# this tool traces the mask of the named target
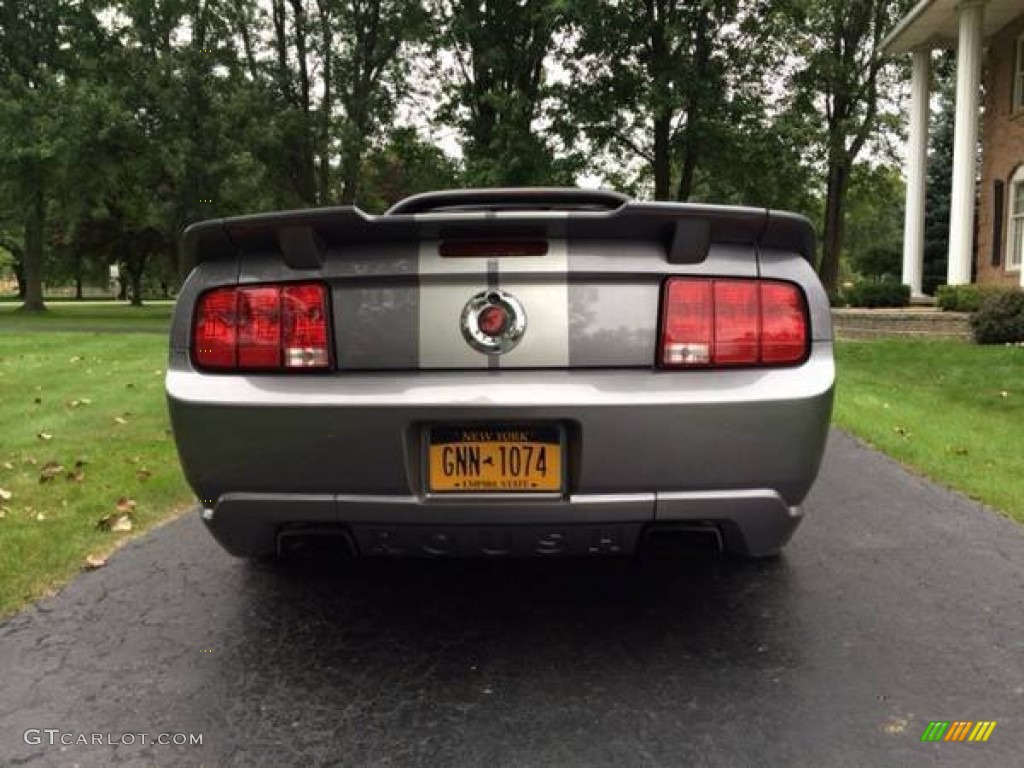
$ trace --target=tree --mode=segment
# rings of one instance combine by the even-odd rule
[[[827,291],[833,295],[838,287],[840,255],[843,247],[845,206],[853,165],[870,140],[875,139],[884,123],[883,101],[889,91],[892,73],[881,49],[882,41],[902,14],[906,3],[887,0],[792,0],[785,6],[789,20],[787,35],[800,62],[791,80],[793,110],[821,126],[816,139],[824,164],[826,184],[822,255],[818,271]]]
[[[855,271],[863,276],[886,277],[899,281],[901,272],[905,193],[901,170],[895,165],[859,162],[852,168],[846,208],[846,236],[844,240],[844,254]]]
[[[619,3],[602,0],[579,0],[572,8],[576,43],[566,64],[573,76],[566,90],[571,119],[598,148],[643,163],[653,181],[654,198],[661,200],[691,198],[697,169],[705,148],[728,109],[728,73],[741,57],[726,29],[737,20],[737,0],[718,0],[695,3],[682,0],[629,0]]]
[[[259,6],[244,0],[234,0],[228,16],[242,43],[250,89],[251,107],[244,121],[257,156],[285,196],[278,193],[275,205],[323,205],[338,201],[351,203],[358,194],[364,153],[392,117],[397,102],[409,87],[408,60],[401,52],[425,38],[430,22],[420,0],[315,0],[273,0],[270,4],[271,58],[261,57],[260,41],[266,19]]]
[[[412,127],[394,129],[383,146],[372,148],[367,154],[364,164],[360,194],[358,203],[365,211],[382,212],[398,201],[411,195],[427,191],[457,187],[459,183],[459,169],[455,161],[445,155],[442,150],[420,139]]]
[[[8,214],[18,221],[21,231],[20,277],[24,290],[23,311],[43,311],[43,270],[51,192],[59,183],[60,166],[56,159],[65,124],[62,111],[66,89],[77,75],[77,55],[87,56],[100,33],[96,19],[87,5],[66,0],[40,0],[32,3],[3,2],[0,6],[0,27],[5,31],[0,38],[0,134],[5,138],[0,148],[0,197],[6,203]]]
[[[485,186],[567,183],[572,179],[569,169],[556,163],[551,142],[535,130],[535,122],[543,118],[542,107],[552,91],[545,68],[557,32],[565,25],[566,17],[561,0],[524,0],[515,4],[496,0],[453,0],[439,4],[444,15],[444,39],[456,60],[456,74],[447,89],[446,107],[441,116],[457,125],[464,135],[465,179],[468,185]]]
[[[578,143],[574,133],[579,130],[590,153],[587,169],[634,193],[653,192],[655,199],[706,200],[807,210],[813,206],[816,184],[802,152],[802,127],[775,106],[775,81],[790,52],[767,32],[761,0],[710,0],[695,3],[684,0],[575,0],[563,65],[572,75],[564,88],[566,144]]]
[[[339,102],[343,107],[345,119],[341,127],[341,203],[348,204],[355,201],[359,188],[364,154],[370,142],[393,115],[398,97],[408,88],[408,61],[398,54],[405,45],[420,42],[429,30],[429,18],[419,0],[364,0],[343,4],[338,10],[335,30],[341,46],[327,45],[326,51],[338,50],[336,88]]]

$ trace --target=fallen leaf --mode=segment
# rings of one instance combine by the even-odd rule
[[[127,515],[122,515],[115,520],[110,527],[111,532],[130,532],[132,529],[132,519]]]
[[[44,514],[45,513],[40,512],[35,515],[35,520],[38,522],[44,521],[46,518]]]
[[[117,511],[122,514],[129,514],[133,513],[136,507],[136,503],[135,500],[123,497],[118,500],[116,507]]]
[[[90,554],[85,559],[85,566],[87,569],[94,570],[102,567],[106,565],[106,558],[102,557],[102,556]]]
[[[119,425],[125,425],[127,422],[124,418],[120,417],[114,417],[114,422]]]
[[[78,355],[71,357],[69,360],[70,363],[75,363],[80,362],[84,359],[83,358],[83,357]]]
[[[84,481],[84,472],[80,469],[78,469],[67,473],[66,480],[80,483]]]
[[[14,468],[13,464],[10,462],[3,462],[2,467],[6,470],[13,470]]]
[[[10,508],[6,507],[0,507],[0,519],[4,519],[10,511]]]
[[[4,488],[0,488],[0,500],[5,501],[9,501],[13,496],[12,492]]]
[[[137,480],[144,481],[150,478],[153,473],[147,469],[144,468],[137,470],[136,474]]]
[[[52,440],[53,436],[51,433],[44,432],[40,432],[36,435],[40,440],[47,441]]]
[[[50,481],[64,470],[64,467],[56,461],[51,461],[46,463],[40,471],[39,482],[44,483]]]
[[[34,466],[38,463],[36,459],[34,457],[30,457],[26,459],[25,460],[26,463],[31,465]]]
[[[1001,397],[1005,398],[1009,396],[1009,392],[1005,390],[1003,390],[999,393]]]

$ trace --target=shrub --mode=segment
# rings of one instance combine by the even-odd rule
[[[910,303],[910,287],[896,282],[860,281],[845,289],[843,295],[844,303],[852,307],[870,308],[887,307],[904,307]]]
[[[1014,289],[998,285],[986,285],[967,284],[954,286],[944,285],[938,287],[935,294],[938,306],[944,311],[977,312],[988,297],[1014,291]]]
[[[1004,289],[990,294],[983,301],[978,311],[969,319],[975,339],[979,344],[1024,343],[1024,291]]]

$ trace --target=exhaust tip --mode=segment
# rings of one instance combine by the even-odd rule
[[[724,548],[721,534],[718,528],[711,525],[689,524],[664,524],[650,527],[645,535],[642,551],[643,555],[656,559],[705,558],[717,558],[722,555]]]
[[[299,527],[286,529],[278,532],[276,541],[277,557],[287,559],[311,558],[354,559],[357,555],[357,551],[351,535],[347,529],[339,528],[323,528]]]

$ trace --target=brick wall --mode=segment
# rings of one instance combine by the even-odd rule
[[[840,339],[863,339],[897,337],[970,340],[969,313],[942,312],[934,309],[856,309],[845,308],[831,310],[835,336]]]
[[[1016,41],[1024,32],[1024,12],[989,40],[984,66],[985,96],[984,100],[982,173],[978,217],[977,282],[1019,284],[1018,272],[1005,272],[1006,252],[1006,212],[1009,201],[1009,180],[1019,165],[1024,164],[1024,109],[1011,114],[1012,78]],[[992,266],[994,183],[997,179],[1005,182],[1003,210],[997,213],[1004,218],[1001,228],[1002,238],[1000,266]]]

